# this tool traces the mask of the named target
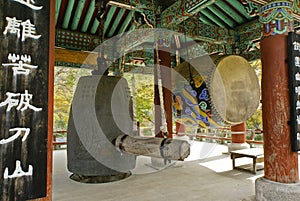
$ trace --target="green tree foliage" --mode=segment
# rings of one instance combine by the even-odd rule
[[[262,130],[262,111],[260,106],[255,113],[246,121],[246,125],[248,129],[255,129]]]
[[[246,122],[246,125],[248,129],[262,129],[262,110],[261,105],[260,105],[257,110],[254,114],[254,115],[249,118]],[[261,65],[261,61],[259,60],[257,60],[250,63],[251,67],[253,67],[257,75],[259,82],[260,86],[261,80],[261,72],[262,68]]]
[[[153,112],[154,110],[154,80],[153,75],[141,74],[135,74],[127,73],[123,76],[127,79],[130,89],[131,89],[132,98],[135,99],[136,121],[139,121],[142,127],[153,126],[154,118]],[[132,86],[133,82],[135,86],[135,87]],[[134,76],[134,82],[132,81]]]
[[[76,85],[77,82],[79,78],[80,77],[84,75],[90,74],[90,71],[85,69],[79,69],[63,67],[55,67],[54,90],[54,130],[66,130],[67,128],[68,121],[70,108],[72,99]]]

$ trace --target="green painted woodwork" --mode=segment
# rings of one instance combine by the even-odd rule
[[[257,16],[259,13],[259,9],[261,6],[259,4],[252,2],[249,0],[242,0],[243,4],[244,2],[246,12],[251,16]]]
[[[105,20],[104,27],[103,35],[105,35],[109,25],[116,10],[116,7],[114,6],[112,6],[108,12]]]
[[[71,16],[75,1],[76,0],[69,0],[65,15],[62,26],[62,28],[66,29],[68,28]]]
[[[73,50],[77,50],[90,51],[94,50],[100,43],[100,41],[99,36],[78,32],[60,29],[56,29],[55,38],[55,46]]]
[[[71,26],[71,30],[76,30],[78,27],[79,22],[81,17],[82,11],[84,7],[86,0],[79,0],[75,13]]]
[[[218,6],[221,8],[236,21],[241,24],[242,23],[244,22],[244,19],[238,15],[236,13],[232,8],[222,1],[217,1],[216,4]]]
[[[208,18],[210,18],[214,23],[223,28],[226,28],[226,26],[223,22],[223,21],[219,19],[216,15],[209,10],[207,9],[203,9],[205,10],[200,11],[200,16],[203,14],[204,15]]]
[[[212,5],[208,7],[209,10],[224,21],[227,25],[231,28],[235,27],[237,25],[233,20],[228,17],[223,13],[218,10],[215,5]]]
[[[123,15],[124,15],[125,11],[125,9],[121,9],[118,14],[115,20],[114,19],[114,23],[113,25],[110,29],[108,33],[108,37],[112,37],[114,33],[116,30],[116,29],[120,22]]]
[[[234,7],[245,17],[249,20],[251,19],[251,15],[250,17],[249,15],[246,11],[244,7],[239,1],[233,0],[226,0]]]
[[[91,31],[91,34],[95,34],[97,31],[100,23],[95,17],[90,33]]]
[[[136,27],[135,26],[133,22],[130,26],[130,29],[128,30],[135,30]]]
[[[216,0],[205,0],[201,1],[189,0],[181,0],[177,1],[172,5],[170,7],[163,11],[162,16],[162,23],[163,27],[171,27],[179,24],[193,15],[204,9],[208,6],[216,2]]]
[[[86,32],[91,21],[91,19],[93,15],[95,8],[95,0],[92,0],[89,6],[87,13],[85,17],[81,31],[84,32]]]
[[[286,34],[291,31],[293,30],[293,28],[292,23],[294,19],[292,15],[293,11],[293,4],[290,2],[285,1],[282,1],[278,2],[272,2],[261,7],[260,12],[259,20],[263,26],[262,30],[263,34],[263,38],[271,35],[282,34]]]
[[[201,15],[199,19],[201,19],[199,20],[207,24],[213,24],[213,20],[212,22],[211,19],[207,18],[205,15]]]
[[[56,6],[55,19],[55,26],[57,23],[58,17],[61,4],[62,0],[56,0]]]
[[[136,11],[132,10],[131,10],[129,14],[127,16],[118,32],[118,34],[120,34],[124,32],[131,21],[133,16],[134,16],[134,12]]]

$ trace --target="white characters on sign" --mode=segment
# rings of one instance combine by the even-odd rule
[[[42,108],[38,108],[30,104],[31,99],[32,101],[33,95],[28,93],[28,89],[27,91],[26,89],[24,94],[7,92],[6,95],[7,95],[7,99],[3,102],[0,103],[0,107],[6,106],[7,104],[7,110],[5,111],[10,111],[12,107],[18,107],[15,109],[23,111],[29,109],[31,109],[37,112],[42,110]],[[20,97],[20,101],[19,99],[16,99],[16,97]]]
[[[295,77],[296,81],[300,81],[300,75],[298,71],[295,75]]]
[[[298,87],[295,87],[295,94],[296,92],[299,96],[300,94],[300,86],[296,86]]]
[[[295,61],[294,59],[295,65],[296,67],[300,67],[300,57],[295,57]]]
[[[15,1],[20,3],[24,5],[29,7],[30,8],[34,10],[39,10],[43,8],[43,6],[35,6],[34,3],[35,5],[35,1],[33,0],[13,0],[11,1]]]
[[[297,124],[300,125],[300,115],[297,115]]]
[[[7,33],[13,34],[17,34],[17,37],[20,38],[21,34],[20,35],[21,31],[20,26],[22,26],[22,34],[21,41],[23,42],[27,38],[39,39],[42,36],[40,35],[36,35],[36,29],[34,24],[31,24],[30,20],[28,18],[26,21],[22,22],[21,20],[17,20],[15,17],[11,18],[10,17],[6,17],[7,22],[8,22],[3,33],[5,35],[7,35]]]
[[[8,130],[11,132],[16,132],[13,136],[9,137],[10,138],[0,140],[0,144],[7,144],[17,139],[18,137],[23,136],[22,138],[22,142],[24,142],[27,138],[30,133],[30,128],[13,128]]]
[[[4,35],[8,34],[6,33],[17,34],[17,37],[20,38],[20,26],[22,22],[21,20],[17,20],[16,17],[10,18],[11,17],[6,17],[6,19],[8,23],[8,24],[5,29],[3,33]]]
[[[297,51],[297,50],[300,51],[300,43],[296,41],[294,41],[293,44],[294,50]]]
[[[20,93],[12,93],[8,92],[6,93],[7,99],[5,101],[0,103],[0,107],[2,107],[6,105],[7,105],[7,110],[5,111],[10,111],[12,107],[14,107],[18,106],[19,102],[19,100],[15,98],[20,96]]]
[[[4,179],[12,178],[16,178],[24,176],[32,176],[33,174],[33,166],[31,165],[29,165],[28,170],[29,171],[25,172],[22,170],[21,163],[19,160],[16,160],[16,166],[15,170],[12,175],[9,175],[8,167],[5,168],[4,175]]]
[[[29,38],[38,39],[42,36],[40,35],[36,35],[36,30],[35,25],[31,24],[30,20],[29,19],[27,20],[26,21],[21,23],[22,27],[23,25],[22,37],[21,41],[25,41],[26,38]]]
[[[296,108],[297,110],[300,109],[300,101],[298,99],[296,103]]]
[[[12,67],[13,71],[13,75],[17,75],[21,74],[25,75],[29,75],[31,69],[35,69],[39,67],[37,66],[33,66],[35,65],[27,64],[31,62],[31,58],[30,54],[29,56],[25,54],[25,55],[18,55],[9,53],[8,60],[9,60],[13,63],[6,63],[2,64],[2,66],[7,67]]]

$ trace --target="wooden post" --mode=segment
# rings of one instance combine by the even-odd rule
[[[245,122],[239,124],[231,126],[231,135],[232,141],[229,145],[228,143],[228,151],[230,152],[236,150],[245,149],[250,148],[250,146],[247,142],[246,144],[246,126]]]
[[[161,128],[162,124],[161,112],[160,94],[159,93],[158,76],[157,68],[159,67],[158,64],[158,55],[157,57],[158,52],[156,51],[159,51],[155,49],[154,52],[154,63],[156,64],[154,67],[154,96],[155,114],[155,136],[158,137],[163,137],[163,135],[160,128]]]
[[[298,152],[292,152],[290,134],[290,127],[288,123],[290,119],[289,89],[288,86],[288,66],[286,62],[287,56],[287,35],[276,35],[263,39],[261,42],[262,72],[262,110],[264,137],[264,149],[265,171],[265,178],[274,181],[284,183],[293,183],[299,181],[298,172]]]
[[[262,25],[261,55],[262,67],[262,109],[264,149],[264,177],[256,180],[255,185],[256,196],[255,200],[259,201],[268,200],[276,200],[280,201],[291,200],[298,200],[300,196],[299,185],[295,184],[299,181],[298,168],[298,153],[292,151],[291,134],[291,128],[290,124],[291,119],[289,90],[288,59],[287,36],[289,32],[293,31],[293,10],[294,4],[290,1],[272,1],[260,8],[260,21]]]
[[[232,134],[231,133],[232,143],[245,143],[246,141],[246,125],[244,121],[243,123],[242,123],[235,125],[231,126],[231,130]]]
[[[179,136],[187,134],[186,133],[186,126],[183,124],[179,122],[176,122],[176,134]]]
[[[166,119],[167,124],[168,138],[172,138],[173,131],[172,126],[172,91],[171,68],[171,55],[169,51],[159,51],[159,58],[162,58],[161,61],[160,65],[162,66],[161,69],[161,73],[163,89],[164,106]]]

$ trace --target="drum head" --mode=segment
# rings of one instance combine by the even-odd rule
[[[247,60],[240,56],[234,55],[228,56],[209,56],[194,58],[188,62],[184,62],[174,68],[173,75],[173,82],[175,83],[173,87],[174,101],[173,105],[176,113],[176,120],[187,125],[198,125],[202,127],[219,127],[224,126],[224,123],[235,124],[246,121],[256,112],[260,99],[260,86],[255,72]]]
[[[210,81],[210,85],[209,89],[213,106],[216,111],[226,122],[233,124],[243,122],[250,118],[255,112],[259,104],[260,96],[260,88],[258,80],[254,70],[250,65],[248,61],[242,57],[233,55],[215,58],[211,58],[215,61],[217,67]]]

